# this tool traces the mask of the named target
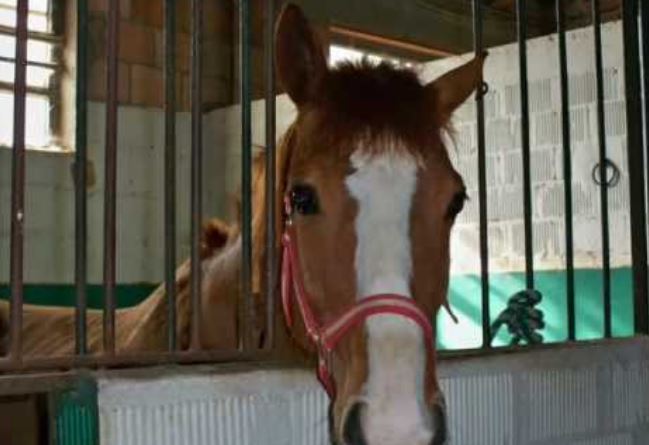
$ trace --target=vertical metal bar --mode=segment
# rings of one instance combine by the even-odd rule
[[[164,102],[165,118],[165,178],[164,182],[165,204],[164,216],[165,226],[165,256],[164,260],[165,278],[165,286],[167,303],[168,350],[172,351],[176,350],[176,294],[175,275],[176,253],[176,226],[175,209],[176,175],[175,168],[176,146],[176,30],[175,14],[176,0],[165,0],[164,7],[164,58],[165,68],[164,72],[165,94]]]
[[[115,316],[116,242],[116,193],[117,171],[117,147],[118,67],[119,35],[119,18],[120,0],[110,0],[108,7],[107,54],[107,97],[105,146],[104,215],[104,255],[103,259],[104,289],[103,338],[104,352],[112,355],[115,351]]]
[[[489,348],[491,344],[491,327],[489,288],[489,268],[488,235],[487,192],[486,167],[485,126],[484,101],[484,91],[480,90],[476,94],[477,145],[478,151],[478,182],[480,233],[481,286],[482,330],[483,348]],[[483,39],[483,19],[482,0],[473,0],[473,31],[474,39],[473,43],[475,55],[479,56],[484,52]]]
[[[517,22],[517,34],[519,53],[521,117],[521,132],[523,175],[524,228],[525,255],[526,275],[526,286],[529,290],[534,288],[534,262],[532,220],[532,203],[531,180],[530,157],[529,112],[528,83],[527,66],[527,50],[526,46],[527,34],[527,17],[526,0],[516,0]]]
[[[266,125],[265,129],[266,161],[266,198],[265,202],[266,212],[266,296],[266,333],[265,344],[266,348],[272,348],[274,343],[274,334],[276,275],[276,214],[276,171],[275,167],[276,161],[275,145],[276,131],[275,86],[274,53],[274,34],[275,0],[266,0],[265,45],[265,70],[266,78],[265,111]]]
[[[644,130],[645,134],[645,159],[649,160],[649,3],[645,2],[641,3],[642,37],[642,52],[644,89],[644,110],[645,126]],[[649,174],[647,178],[647,189],[649,193]]]
[[[610,283],[610,245],[608,204],[607,165],[607,152],[605,118],[602,50],[600,5],[599,0],[592,0],[592,15],[594,35],[596,80],[597,118],[599,151],[599,161],[601,222],[602,252],[603,307],[604,315],[604,338],[611,338],[611,306]]]
[[[201,282],[200,245],[202,210],[202,153],[203,149],[202,138],[202,59],[203,37],[203,0],[192,0],[192,39],[191,62],[191,124],[192,128],[191,137],[191,232],[191,299],[192,303],[191,318],[191,346],[196,349],[200,347]]]
[[[27,59],[28,15],[28,0],[18,0],[17,5],[15,62],[14,93],[13,140],[12,163],[12,175],[10,263],[10,285],[11,289],[10,304],[10,359],[20,362],[22,353],[22,320],[24,279],[23,272],[24,264],[25,190],[25,178],[26,174],[25,159],[26,74]]]
[[[563,0],[556,0],[556,12],[559,53],[561,100],[561,110],[563,153],[564,197],[564,217],[566,252],[566,270],[567,280],[566,284],[568,339],[574,341],[576,337],[575,294],[574,265],[573,214],[572,179],[571,141],[568,75],[564,4]]]
[[[625,91],[627,122],[627,139],[630,195],[631,241],[631,249],[633,268],[634,292],[634,312],[635,332],[639,334],[649,334],[649,308],[647,254],[647,221],[646,217],[644,156],[642,148],[642,127],[641,118],[642,108],[640,96],[640,60],[638,36],[638,0],[623,0],[623,17],[625,72]]]
[[[241,101],[242,159],[241,172],[242,188],[242,209],[241,213],[242,237],[242,264],[241,281],[242,297],[239,314],[241,331],[240,335],[241,347],[245,350],[250,348],[250,338],[249,331],[252,307],[251,303],[252,297],[252,205],[251,201],[252,189],[251,181],[252,155],[251,116],[251,71],[250,48],[251,44],[250,33],[250,0],[240,0],[239,5],[240,49],[240,63],[241,83],[240,87]]]
[[[77,0],[77,35],[76,76],[76,95],[75,176],[75,280],[76,296],[75,319],[76,331],[75,336],[76,342],[75,353],[82,355],[87,353],[86,319],[87,307],[87,191],[86,187],[87,179],[87,91],[88,69],[87,63],[88,49],[87,43],[88,35],[88,12],[87,1]]]

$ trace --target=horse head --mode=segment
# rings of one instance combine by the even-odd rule
[[[283,297],[286,320],[297,343],[319,355],[319,376],[331,397],[331,429],[334,442],[347,445],[425,445],[446,443],[446,430],[443,397],[436,377],[434,320],[439,307],[445,303],[449,276],[449,240],[451,228],[466,199],[464,183],[450,162],[442,137],[453,111],[482,83],[483,55],[428,84],[422,84],[414,72],[386,64],[350,63],[329,69],[320,41],[299,8],[290,4],[282,10],[276,29],[276,65],[279,81],[297,107],[298,115],[286,138],[287,151],[280,187],[285,206],[283,224]]]

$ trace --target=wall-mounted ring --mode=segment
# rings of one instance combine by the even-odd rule
[[[605,161],[605,174],[606,176],[604,184],[609,188],[612,188],[618,185],[621,175],[619,168],[614,162],[607,158]],[[594,165],[591,174],[592,178],[594,182],[598,185],[602,185],[600,170],[600,164],[599,162]]]

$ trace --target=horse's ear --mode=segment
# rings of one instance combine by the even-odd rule
[[[435,102],[435,107],[437,114],[440,118],[441,124],[445,124],[450,118],[455,109],[461,105],[469,96],[474,91],[482,85],[483,75],[483,67],[487,52],[485,52],[470,61],[450,71],[426,85],[426,89],[431,93],[431,96]]]
[[[299,107],[307,103],[315,97],[318,84],[323,78],[327,71],[327,64],[322,45],[299,7],[290,3],[285,5],[279,16],[276,29],[276,64],[279,82],[289,95],[295,104]]]

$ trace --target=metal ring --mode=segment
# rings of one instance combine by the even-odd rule
[[[617,186],[619,182],[621,177],[621,173],[618,167],[614,162],[607,158],[605,161],[605,168],[606,176],[604,184],[610,188]],[[598,185],[602,185],[602,179],[600,176],[600,164],[599,162],[594,165],[591,174],[592,178],[594,182]],[[612,173],[609,178],[609,168]]]
[[[480,86],[480,94],[481,96],[485,96],[489,91],[489,85],[487,82],[483,81],[482,82]]]

